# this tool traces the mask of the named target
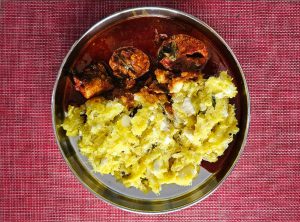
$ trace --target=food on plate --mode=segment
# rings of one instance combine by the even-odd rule
[[[88,99],[103,92],[110,90],[113,88],[112,80],[110,76],[109,76],[105,67],[102,63],[98,62],[99,63],[93,63],[86,67],[82,72],[73,74],[73,79],[75,87],[75,89],[81,93],[86,99]]]
[[[87,156],[96,172],[113,175],[127,187],[135,187],[145,192],[151,190],[156,193],[160,192],[162,184],[168,184],[173,183],[184,186],[190,185],[192,181],[198,174],[202,159],[213,163],[221,156],[238,131],[234,105],[229,104],[229,99],[234,97],[237,93],[236,88],[226,72],[221,72],[219,76],[205,79],[200,75],[197,80],[186,80],[176,89],[176,93],[172,94],[171,103],[172,114],[167,111],[166,98],[160,98],[154,94],[150,94],[146,89],[134,94],[134,107],[130,109],[119,99],[109,100],[99,97],[91,99],[79,107],[69,106],[67,116],[62,126],[67,132],[67,136],[80,136],[79,145],[82,154]]]
[[[201,69],[206,63],[209,55],[206,45],[200,40],[187,35],[181,34],[177,34],[179,35],[174,35],[164,41],[158,51],[158,59],[160,63],[164,68],[168,70],[183,71],[193,71]]]
[[[136,79],[142,76],[149,71],[150,66],[150,62],[149,58],[145,53],[138,49],[134,47],[130,46],[125,46],[127,47],[122,47],[114,51],[109,61],[109,64],[113,72],[113,75],[120,79],[121,79],[125,81],[125,85],[128,89],[133,87],[135,83],[135,79]]]
[[[179,74],[175,74],[168,70],[156,69],[154,72],[154,73],[159,84],[167,86],[168,90],[171,92],[176,91],[176,87],[180,86],[180,83],[181,85],[183,81],[188,80],[194,80],[198,78],[199,74],[199,72],[195,71],[186,72],[182,72]]]
[[[227,70],[205,78],[201,70],[208,60],[208,50],[203,42],[190,36],[179,34],[169,38],[164,35],[157,59],[160,64],[150,68],[149,57],[139,49],[127,46],[115,50],[109,61],[111,70],[106,70],[104,65],[100,63],[89,65],[79,76],[74,77],[75,87],[88,99],[85,103],[78,106],[69,105],[64,122],[62,126],[68,136],[79,136],[78,144],[81,153],[87,157],[92,165],[95,172],[112,175],[127,187],[134,187],[145,192],[152,191],[159,194],[163,184],[175,184],[183,186],[191,185],[192,181],[198,175],[202,161],[216,162],[228,147],[234,136],[239,130],[235,112],[235,105],[230,103],[230,99],[236,96],[237,90]],[[98,94],[111,89],[110,96]],[[123,83],[112,85],[113,79],[119,80]],[[82,86],[75,81],[77,78],[84,83]],[[141,80],[142,75],[148,77]]]

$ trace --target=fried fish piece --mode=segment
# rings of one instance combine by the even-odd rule
[[[168,84],[168,87],[169,91],[173,91],[171,89],[173,84],[173,80],[180,81],[184,82],[190,80],[196,80],[199,76],[201,73],[198,71],[191,71],[187,72],[187,71],[179,73],[179,75],[177,72],[176,76],[172,71],[160,69],[156,69],[154,72],[156,79],[159,84]]]
[[[192,71],[199,70],[205,65],[208,60],[209,53],[205,44],[200,40],[190,36],[183,34],[177,34],[179,35],[174,35],[169,38],[163,42],[158,51],[158,60],[161,65],[167,70],[180,71]]]
[[[113,72],[113,75],[118,78],[123,80],[127,89],[132,88],[135,84],[135,79],[136,79],[142,76],[149,71],[150,66],[150,62],[149,58],[145,53],[138,49],[134,47],[130,46],[127,46],[119,48],[118,49],[114,51],[109,61],[109,64]]]
[[[98,62],[99,63],[92,63],[85,68],[84,68],[82,72],[75,74],[73,74],[73,79],[75,87],[75,89],[81,93],[86,99],[88,99],[103,92],[111,90],[114,86],[113,86],[111,78],[108,73],[105,67],[102,63]]]
[[[158,82],[158,83],[163,84],[165,84],[169,82],[172,77],[172,73],[171,75],[170,71],[161,69],[156,69],[154,72],[155,75]]]

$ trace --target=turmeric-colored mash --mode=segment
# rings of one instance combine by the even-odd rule
[[[166,111],[163,100],[150,101],[140,92],[134,94],[134,108],[129,110],[125,104],[119,99],[109,100],[99,97],[91,99],[79,107],[69,106],[67,115],[62,126],[66,131],[68,136],[80,136],[79,147],[82,154],[87,156],[95,172],[112,175],[127,187],[134,187],[145,192],[152,191],[158,194],[161,189],[161,185],[173,183],[183,186],[190,185],[199,172],[201,160],[215,162],[224,152],[238,131],[234,105],[229,104],[229,99],[236,96],[237,91],[230,76],[225,71],[220,73],[218,77],[210,77],[206,80],[200,74],[197,80],[189,80],[176,82],[171,92],[171,99],[172,113]]]

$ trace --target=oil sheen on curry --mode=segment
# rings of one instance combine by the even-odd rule
[[[82,50],[78,58],[68,72],[70,88],[66,116],[62,126],[68,137],[79,137],[78,145],[81,153],[88,158],[95,172],[112,175],[126,187],[134,187],[144,192],[152,192],[159,194],[163,184],[176,184],[182,186],[190,186],[199,173],[201,164],[213,169],[214,164],[219,162],[225,156],[231,154],[225,152],[239,130],[236,115],[236,108],[233,102],[237,94],[237,89],[230,74],[230,70],[207,38],[193,28],[171,19],[155,17],[140,17],[116,24],[95,36]]]

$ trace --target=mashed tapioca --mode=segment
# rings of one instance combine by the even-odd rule
[[[128,187],[135,187],[145,192],[151,190],[156,193],[160,192],[162,184],[168,184],[173,183],[184,186],[190,185],[199,172],[199,167],[202,160],[214,162],[222,155],[238,131],[234,105],[229,104],[229,99],[236,96],[237,90],[227,72],[221,72],[219,76],[205,79],[200,75],[197,81],[188,80],[181,82],[174,83],[174,89],[171,93],[172,114],[166,111],[163,100],[150,101],[140,93],[135,93],[134,98],[134,111],[127,109],[120,99],[109,100],[99,97],[91,99],[79,107],[69,106],[67,115],[62,126],[66,131],[68,136],[80,136],[79,147],[82,154],[87,156],[95,171],[104,174],[111,174]]]

